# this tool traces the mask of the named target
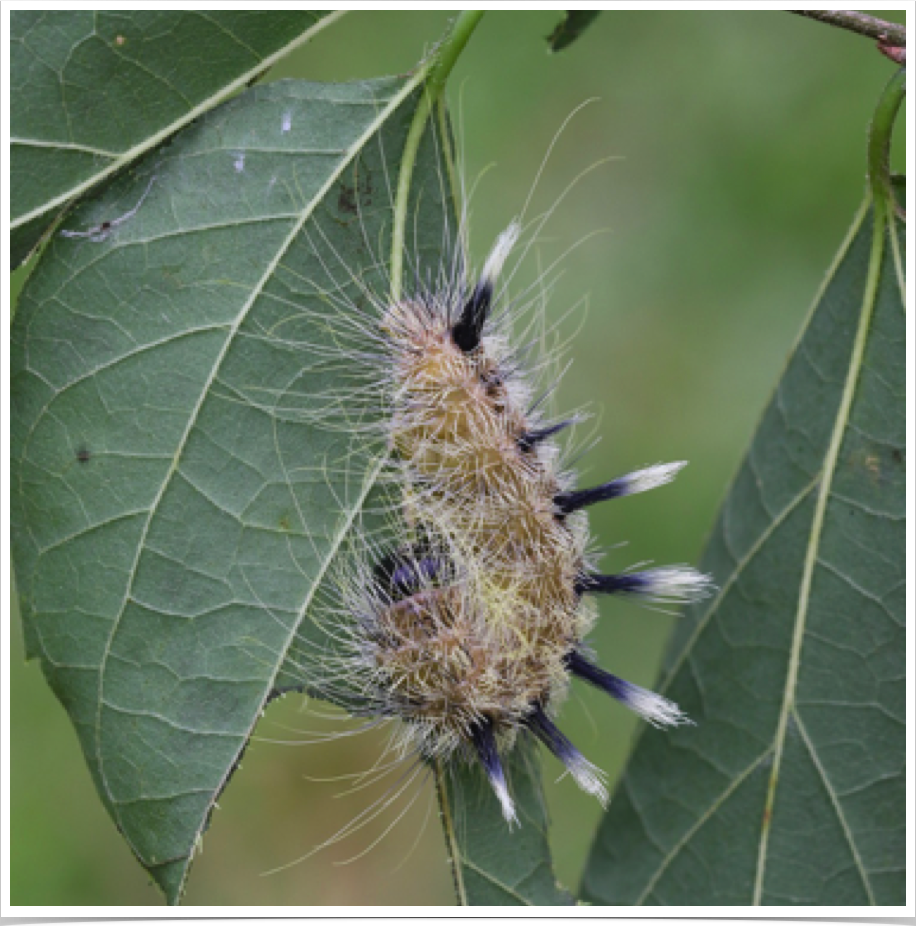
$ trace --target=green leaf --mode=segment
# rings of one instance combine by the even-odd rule
[[[503,818],[499,804],[486,777],[478,766],[454,766],[446,772],[437,769],[440,809],[459,905],[478,906],[525,906],[574,905],[574,899],[555,882],[547,838],[548,819],[540,780],[540,768],[536,744],[525,736],[506,762],[506,772],[519,814],[520,826],[511,830]]]
[[[315,411],[352,388],[352,371],[325,350],[343,329],[326,319],[364,304],[366,291],[385,296],[393,220],[391,200],[423,73],[411,77],[340,85],[283,82],[257,88],[210,113],[74,214],[67,225],[90,236],[52,239],[22,294],[12,333],[12,419],[13,551],[29,655],[40,657],[49,682],[69,712],[102,799],[128,843],[174,904],[179,898],[194,850],[272,690],[315,685],[310,669],[333,642],[314,622],[319,601],[333,599],[352,546],[374,522],[379,454],[364,433],[316,423]],[[476,903],[558,903],[544,833],[546,822],[530,755],[510,765],[523,829],[510,834],[490,794],[469,771],[451,791],[467,863],[494,869],[481,886],[468,874],[466,896]],[[426,132],[413,169],[409,207],[409,266],[440,267],[452,205],[443,145]],[[504,857],[487,854],[500,843]]]
[[[133,162],[178,130],[239,90],[281,58],[343,14],[312,11],[209,11],[19,11],[11,15],[11,259],[14,267],[26,258],[50,225],[69,207],[73,200]]]
[[[584,895],[595,903],[639,905],[893,905],[905,903],[905,562],[905,327],[902,272],[903,228],[873,239],[871,213],[862,210],[832,270],[726,500],[703,561],[721,587],[716,599],[687,615],[676,638],[665,690],[698,725],[644,733],[598,833],[584,878]]]
[[[557,52],[567,47],[577,40],[582,34],[597,18],[601,11],[564,11],[564,18],[560,21],[547,39],[548,44],[551,52]]]
[[[416,105],[422,72],[412,77],[336,85],[283,82],[257,88],[216,110],[72,216],[73,228],[91,228],[128,210],[149,189],[136,215],[95,238],[52,239],[22,294],[12,333],[12,421],[13,549],[28,649],[40,657],[49,682],[70,713],[100,794],[127,842],[174,902],[211,809],[239,758],[290,648],[309,635],[310,607],[329,585],[352,528],[358,523],[378,466],[351,433],[318,427],[299,411],[317,383],[325,396],[349,387],[348,370],[325,362],[328,335],[318,321],[341,300],[360,301],[363,285],[383,294],[392,219],[388,188]],[[416,225],[418,259],[438,266],[443,224],[440,171],[432,144],[426,143],[414,174],[414,205],[422,194],[425,216]]]

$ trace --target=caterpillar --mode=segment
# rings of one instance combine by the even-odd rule
[[[346,702],[352,715],[398,722],[402,751],[425,759],[480,763],[510,827],[519,822],[502,761],[520,735],[531,734],[560,760],[581,788],[606,803],[605,777],[562,733],[555,720],[573,676],[596,686],[656,727],[689,723],[676,704],[598,667],[585,641],[596,620],[595,595],[623,595],[662,605],[689,602],[708,594],[710,578],[685,565],[601,575],[595,567],[586,509],[593,504],[650,490],[670,482],[685,464],[680,462],[650,466],[590,488],[576,488],[573,474],[563,468],[556,436],[575,419],[549,420],[540,410],[512,343],[506,312],[500,312],[499,276],[521,233],[514,221],[497,239],[476,280],[465,273],[461,255],[455,262],[457,272],[438,276],[438,285],[421,285],[419,273],[412,293],[381,305],[374,338],[384,354],[383,423],[396,491],[388,544],[368,544],[373,554],[341,586],[345,627],[335,633],[344,643],[333,658],[334,680],[349,692]]]

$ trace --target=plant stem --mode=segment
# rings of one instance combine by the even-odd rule
[[[447,80],[456,62],[485,11],[461,11],[449,33],[439,46],[425,66],[427,74],[425,85],[406,138],[401,162],[395,201],[390,268],[391,296],[392,301],[399,299],[401,294],[404,242],[408,201],[413,171],[421,139],[430,115],[445,86]]]
[[[474,30],[483,16],[485,11],[465,10],[457,18],[451,32],[439,47],[436,59],[427,82],[427,89],[433,104],[437,100],[455,63],[469,40]]]
[[[437,758],[433,762],[433,772],[442,825],[445,837],[448,859],[452,874],[457,900],[459,906],[467,906],[468,902],[461,867],[461,858],[454,827],[454,821],[445,779],[445,770],[442,760]]]
[[[888,82],[876,108],[870,127],[868,145],[868,177],[874,201],[876,226],[885,219],[887,213],[897,207],[890,180],[890,147],[893,129],[899,110],[905,96],[905,68],[901,68]]]
[[[905,47],[906,43],[906,27],[855,11],[846,11],[794,10],[789,12],[872,38],[887,45]]]

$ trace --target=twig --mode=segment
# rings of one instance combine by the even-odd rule
[[[810,10],[794,10],[789,12],[857,33],[876,40],[885,45],[896,47],[906,47],[906,31],[905,27],[860,12],[840,10],[832,11]]]

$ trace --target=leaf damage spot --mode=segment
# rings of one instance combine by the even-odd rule
[[[894,470],[902,468],[905,464],[905,453],[899,448],[870,447],[859,449],[850,454],[848,465],[853,472],[860,472],[874,485],[881,485],[892,481],[894,477]]]
[[[361,208],[366,209],[372,205],[372,198],[373,188],[370,175],[365,174],[356,181],[355,185],[341,183],[338,199],[338,210],[342,213],[356,216]]]
[[[145,190],[134,207],[122,215],[114,219],[104,221],[88,229],[80,231],[63,229],[59,236],[66,238],[80,238],[87,239],[95,243],[104,242],[116,228],[132,219],[140,209],[148,196],[156,179],[156,175],[152,175]]]

